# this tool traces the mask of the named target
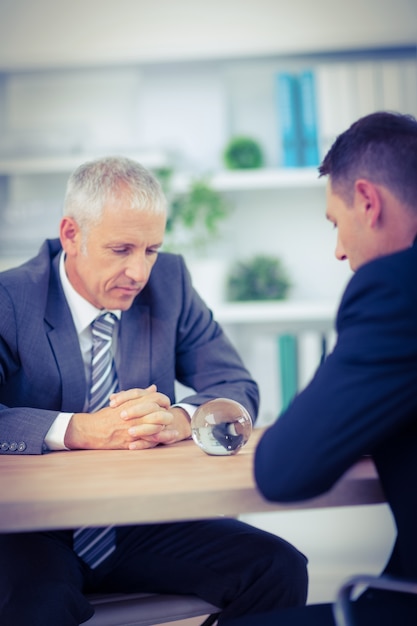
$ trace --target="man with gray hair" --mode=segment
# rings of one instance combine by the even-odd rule
[[[37,256],[20,267],[0,274],[0,453],[19,455],[78,449],[124,449],[136,452],[190,438],[190,419],[195,409],[209,399],[224,397],[239,401],[255,420],[258,408],[258,388],[233,347],[194,288],[181,256],[161,252],[166,222],[166,201],[157,179],[139,164],[124,158],[106,158],[81,165],[69,179],[59,240],[46,241]],[[75,626],[89,619],[94,613],[84,594],[95,591],[195,594],[221,608],[220,624],[235,616],[306,603],[306,558],[284,540],[236,520],[224,518],[206,521],[0,535],[0,621],[3,626]],[[175,380],[193,391],[179,401],[175,396]]]

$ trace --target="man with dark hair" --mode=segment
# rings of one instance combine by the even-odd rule
[[[360,119],[338,137],[319,168],[320,174],[328,176],[327,199],[327,217],[337,230],[336,258],[348,261],[355,273],[349,283],[342,298],[336,321],[337,341],[333,351],[319,368],[311,381],[263,436],[256,451],[255,474],[257,484],[264,497],[274,501],[288,502],[312,498],[326,491],[363,455],[372,455],[397,527],[396,542],[385,571],[390,574],[417,580],[417,189],[417,121],[410,116],[378,111]],[[282,615],[276,624],[333,624],[330,610],[313,622],[307,608],[300,610],[300,621],[286,621]],[[405,614],[403,609],[399,621],[404,625]]]

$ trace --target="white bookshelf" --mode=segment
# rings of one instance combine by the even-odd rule
[[[243,170],[219,171],[207,176],[212,186],[217,190],[221,192],[232,192],[293,189],[319,187],[324,187],[324,181],[318,177],[317,168],[261,168],[250,170]],[[181,191],[187,188],[193,175],[185,173],[180,173],[175,176],[173,183],[175,189]]]
[[[254,190],[295,188],[323,186],[323,181],[318,177],[317,168],[260,168],[251,170],[223,170],[205,174],[214,188],[221,192]],[[8,177],[25,175],[56,174],[68,174],[84,162],[102,156],[98,153],[92,153],[67,156],[42,156],[36,157],[0,159],[0,176]],[[124,155],[133,159],[154,170],[172,167],[172,161],[168,155],[161,152],[145,153],[123,153]],[[184,172],[175,173],[173,183],[174,189],[181,191],[187,189],[191,180],[197,175]]]
[[[246,333],[260,332],[278,334],[284,332],[294,333],[302,331],[329,332],[333,327],[337,304],[333,302],[317,302],[268,301],[264,302],[254,302],[224,303],[216,308],[216,317],[224,325],[235,328]]]
[[[25,175],[54,174],[69,174],[82,163],[102,156],[102,154],[95,152],[82,154],[49,156],[13,157],[0,159],[0,176],[4,176],[8,177]],[[151,152],[123,153],[125,157],[126,155],[140,162],[146,167],[152,169],[168,167],[170,163],[168,155],[160,151],[153,151]]]
[[[215,189],[225,194],[234,211],[224,224],[224,237],[213,247],[213,254],[229,262],[258,253],[273,254],[282,257],[296,286],[297,299],[337,299],[347,273],[333,266],[332,257],[334,237],[324,223],[325,180],[318,178],[317,167],[283,168],[279,132],[279,114],[275,91],[277,71],[313,68],[316,78],[321,159],[336,135],[358,116],[374,106],[395,105],[417,113],[417,62],[410,52],[388,51],[353,55],[338,53],[331,57],[327,54],[243,58],[149,65],[141,63],[120,66],[78,67],[0,74],[0,259],[3,265],[15,256],[33,255],[43,230],[48,237],[56,233],[68,174],[84,161],[107,154],[123,154],[131,156],[151,169],[173,168],[172,190],[180,192],[186,190],[194,178],[206,177]],[[264,154],[264,167],[255,170],[225,171],[221,154],[230,138],[238,135],[251,136],[258,140]],[[373,78],[367,81],[366,100],[363,88],[364,76]],[[383,101],[376,100],[376,94],[382,94]]]

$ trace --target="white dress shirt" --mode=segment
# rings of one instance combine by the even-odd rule
[[[90,303],[77,292],[71,284],[66,274],[64,261],[65,257],[64,253],[61,253],[59,269],[59,274],[64,293],[73,318],[78,337],[83,360],[88,391],[90,385],[91,371],[91,356],[93,340],[92,335],[91,324],[98,316],[103,314],[105,311],[97,308]],[[64,438],[68,425],[73,413],[60,413],[51,426],[46,435],[44,442],[46,449],[53,450],[68,450],[64,444]],[[112,348],[115,360],[117,371],[118,357],[118,335],[119,323],[116,324],[112,341]],[[191,418],[197,407],[183,403],[174,406],[179,406],[185,410]],[[121,314],[121,310],[112,310],[111,312],[120,320]],[[84,411],[88,410],[88,393],[85,398]]]
[[[88,391],[91,374],[91,356],[93,340],[92,335],[91,325],[94,319],[106,312],[95,307],[79,294],[72,286],[66,274],[64,261],[66,256],[61,252],[59,270],[59,274],[64,293],[73,318],[78,337],[83,360]],[[64,444],[65,433],[73,413],[60,413],[57,417],[46,435],[44,442],[46,446],[49,450],[63,450],[67,449]],[[115,356],[117,353],[118,325],[115,328],[112,343],[112,349]],[[121,314],[121,310],[113,310],[112,313],[120,320]],[[88,393],[85,398],[84,411],[88,410]]]

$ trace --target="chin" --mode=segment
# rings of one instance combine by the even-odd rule
[[[126,311],[131,308],[132,305],[135,298],[133,297],[129,297],[131,298],[123,298],[113,302],[113,306],[111,308],[115,310],[120,309],[118,310]]]

